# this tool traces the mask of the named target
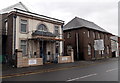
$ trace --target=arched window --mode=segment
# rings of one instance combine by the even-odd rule
[[[88,55],[91,55],[91,47],[88,43]]]
[[[44,24],[40,24],[37,28],[37,30],[42,31],[48,32],[46,31],[48,31],[46,26]]]

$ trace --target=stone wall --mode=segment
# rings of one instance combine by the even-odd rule
[[[34,66],[43,65],[43,59],[41,58],[33,58],[23,57],[22,54],[22,50],[20,49],[18,50],[16,50],[16,64],[17,68],[24,67]]]

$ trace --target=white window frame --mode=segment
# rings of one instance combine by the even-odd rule
[[[59,31],[59,26],[56,26],[55,24],[54,31],[55,35],[59,36],[60,32]],[[57,34],[56,32],[57,30]]]
[[[27,33],[28,31],[28,20],[26,19],[20,19],[20,32],[23,33]],[[25,24],[26,26],[26,32],[23,32],[22,29],[22,24]],[[26,23],[24,22],[22,22],[22,20],[26,21]]]
[[[23,54],[23,56],[27,55],[27,45],[27,41],[25,40],[20,40],[20,47],[22,50],[22,46],[25,45],[26,47],[26,53],[25,51],[26,54]],[[25,41],[25,44],[22,44],[22,41]]]
[[[48,32],[48,29],[46,25],[44,24],[39,24],[37,28],[38,31]],[[46,27],[41,27],[42,29],[41,31],[39,28],[40,25],[44,25]],[[46,30],[43,29],[46,28]]]

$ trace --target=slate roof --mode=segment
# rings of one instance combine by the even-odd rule
[[[50,32],[45,32],[36,30],[36,31],[31,34],[34,36],[38,36],[36,35],[43,36],[52,37],[56,37],[56,35]]]
[[[12,12],[10,11],[14,11],[14,8],[17,8],[25,11],[29,11],[27,7],[21,2],[17,3],[8,7],[1,10],[0,9],[0,14]]]
[[[110,32],[108,32],[94,23],[81,18],[77,17],[76,17],[73,19],[65,25],[63,29],[64,31],[67,30],[80,28],[85,27],[87,28],[96,30],[108,33]]]

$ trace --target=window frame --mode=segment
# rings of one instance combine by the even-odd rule
[[[60,35],[60,31],[59,28],[60,30],[59,26],[55,25],[54,28],[54,33],[55,35],[59,36]],[[57,34],[56,33],[56,31],[58,31]],[[56,28],[57,28],[57,29],[56,30]]]
[[[38,31],[48,32],[48,29],[46,25],[42,23],[38,25],[37,28]],[[38,29],[41,27],[38,26],[42,25],[46,26],[44,28],[42,27],[41,26],[42,30]],[[44,30],[45,29],[47,30]]]
[[[25,53],[24,55],[22,50],[22,54],[24,56],[28,55],[27,54],[27,40],[24,39],[20,39],[20,45],[20,49],[22,49],[22,46],[24,46],[26,46],[26,55]],[[21,42],[24,41],[26,42],[24,45],[22,45],[22,43]]]
[[[28,20],[29,19],[21,18],[20,19],[20,33],[25,34],[29,33],[28,32]],[[26,24],[26,32],[24,32],[21,30],[22,26],[21,27],[22,23],[21,21],[24,20],[26,20],[27,22],[22,24]]]
[[[93,34],[93,38],[96,38],[95,33],[94,31]]]
[[[100,33],[98,33],[98,39],[102,38],[100,37]]]

